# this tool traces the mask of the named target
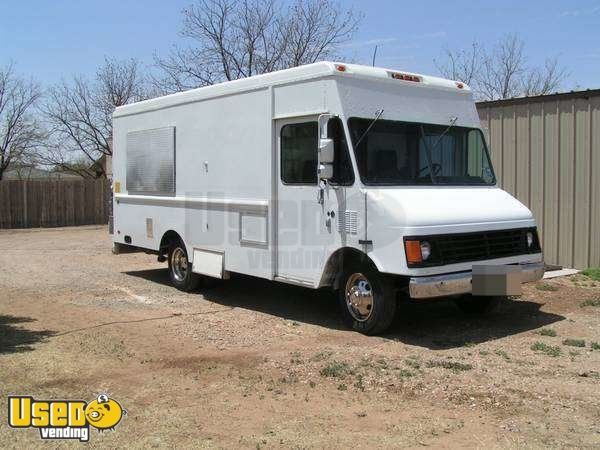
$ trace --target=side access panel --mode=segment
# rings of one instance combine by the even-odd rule
[[[221,252],[193,248],[193,259],[192,272],[203,275],[205,275],[216,278],[229,278],[225,276],[224,265],[224,254]]]

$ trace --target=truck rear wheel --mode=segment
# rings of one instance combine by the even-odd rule
[[[351,328],[364,334],[369,335],[379,334],[388,329],[394,318],[397,304],[391,283],[377,271],[369,267],[353,267],[346,269],[342,275],[338,297],[339,304],[344,322]]]
[[[491,313],[496,310],[499,306],[507,298],[500,296],[474,296],[470,294],[467,294],[455,300],[455,303],[460,310],[465,314],[470,315],[485,315]]]
[[[192,265],[188,259],[186,247],[180,239],[172,243],[169,248],[168,261],[169,276],[172,283],[177,289],[186,292],[190,292],[196,289],[199,285],[200,279],[198,275],[192,272]]]

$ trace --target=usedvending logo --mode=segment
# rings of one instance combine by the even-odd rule
[[[8,412],[9,426],[13,428],[39,428],[41,438],[49,440],[54,439],[77,439],[83,442],[88,442],[90,435],[90,425],[99,431],[114,430],[115,427],[127,413],[117,401],[102,393],[92,402],[66,400],[37,400],[29,396],[9,396]]]

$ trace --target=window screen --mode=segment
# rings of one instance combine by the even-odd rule
[[[318,126],[317,122],[306,122],[304,123],[285,125],[281,131],[281,178],[284,183],[289,184],[317,184],[317,158],[318,136]]]
[[[166,127],[156,129],[137,131],[128,133],[126,146],[127,168],[126,186],[129,193],[171,195],[175,193],[175,127]]]

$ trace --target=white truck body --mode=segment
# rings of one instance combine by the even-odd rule
[[[380,110],[379,123],[435,124],[447,129],[481,129],[471,89],[455,81],[379,68],[328,62],[314,64],[197,89],[120,107],[114,112],[113,161],[114,211],[114,243],[159,252],[166,235],[176,233],[184,243],[194,273],[226,278],[230,271],[314,288],[335,285],[340,255],[344,252],[358,252],[367,256],[381,273],[404,277],[408,293],[415,299],[470,292],[470,272],[474,263],[522,265],[525,281],[539,279],[544,270],[538,240],[535,248],[512,252],[477,254],[475,259],[446,258],[439,264],[408,264],[404,241],[411,236],[468,236],[506,230],[535,230],[535,222],[529,209],[492,182],[483,185],[430,184],[442,179],[446,163],[432,164],[428,172],[440,171],[441,175],[415,175],[422,185],[369,185],[360,171],[354,144],[367,145],[359,141],[349,124],[354,117],[372,121]],[[325,138],[325,122],[339,117],[347,145],[353,180],[342,184],[311,178],[310,182],[287,183],[282,180],[283,170],[294,180],[308,180],[313,164],[298,157],[308,138],[301,134],[310,129]],[[383,150],[377,166],[385,168],[386,160],[400,174],[398,158]],[[387,139],[384,129],[369,143],[377,152]],[[282,162],[282,145],[290,145],[290,158]],[[493,175],[490,167],[482,171],[482,179]],[[317,139],[315,135],[315,158],[319,159]],[[435,140],[429,140],[433,151],[438,151]]]

